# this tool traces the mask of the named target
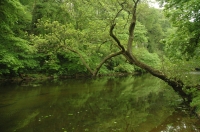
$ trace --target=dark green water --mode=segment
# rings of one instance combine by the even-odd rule
[[[195,118],[190,116],[185,107],[180,105],[181,100],[177,94],[169,87],[164,83],[158,79],[149,75],[143,75],[145,76],[135,77],[131,76],[127,77],[111,78],[85,79],[70,79],[59,81],[53,81],[25,83],[18,84],[6,83],[0,85],[0,132],[82,132],[200,132],[200,122]]]

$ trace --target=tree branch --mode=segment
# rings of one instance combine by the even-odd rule
[[[105,62],[109,59],[111,59],[111,58],[122,54],[124,51],[118,51],[120,52],[112,53],[104,58],[97,67],[95,71],[94,72],[93,76],[97,76],[97,74],[100,69]]]
[[[188,95],[183,91],[184,83],[180,80],[175,79],[177,78],[170,78],[164,74],[164,73],[149,66],[140,61],[133,55],[132,51],[132,47],[134,35],[134,33],[136,22],[136,11],[137,5],[139,1],[140,0],[133,0],[134,4],[134,6],[132,12],[132,17],[131,22],[129,28],[129,36],[127,46],[127,52],[126,50],[123,54],[131,64],[133,64],[145,70],[151,74],[152,75],[161,79],[170,85],[175,91],[179,93],[179,95],[185,99],[186,97],[189,101],[191,99],[190,95]]]
[[[137,5],[140,0],[135,0],[137,1],[134,0],[134,6],[132,10],[132,16],[131,23],[129,27],[129,37],[127,47],[128,52],[131,53],[132,51],[132,46],[134,35],[134,31],[136,23],[136,13]]]
[[[118,46],[122,51],[125,51],[125,47],[124,49],[123,45],[121,45],[121,43],[117,37],[113,34],[114,26],[115,28],[116,23],[115,23],[111,25],[110,30],[110,36],[114,39]]]
[[[69,47],[64,47],[71,51],[79,55],[80,58],[82,62],[85,66],[90,72],[93,76],[94,72],[93,71],[88,64],[86,62],[82,55],[77,51]]]

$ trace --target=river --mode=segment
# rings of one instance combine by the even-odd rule
[[[182,104],[182,99],[167,85],[162,81],[150,75],[145,75],[141,76],[114,77],[90,78],[84,78],[60,80],[36,81],[15,83],[17,82],[1,83],[0,86],[0,132],[200,132],[200,121],[189,113],[187,108]]]

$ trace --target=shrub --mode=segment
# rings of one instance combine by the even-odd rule
[[[139,60],[144,63],[156,69],[160,69],[161,67],[161,61],[159,57],[156,53],[149,53],[147,49],[143,48],[137,48],[133,50],[134,55],[139,59],[137,60]],[[138,71],[144,72],[145,71],[140,68],[139,67],[135,67],[135,70]]]

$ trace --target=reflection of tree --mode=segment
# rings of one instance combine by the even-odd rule
[[[80,131],[87,129],[91,131],[96,131],[100,130],[105,131],[129,131],[133,130],[136,131],[140,131],[140,126],[148,124],[150,130],[156,125],[157,125],[169,115],[171,110],[169,103],[170,98],[173,96],[173,92],[165,90],[170,93],[166,94],[162,91],[160,91],[161,84],[159,80],[150,78],[149,80],[145,77],[140,77],[135,79],[134,83],[132,78],[108,78],[102,85],[99,81],[95,80],[93,85],[97,84],[103,87],[99,92],[83,93],[76,93],[68,96],[66,100],[59,101],[61,111],[68,111],[69,113],[63,113],[63,120],[68,120],[65,122],[73,122],[71,128],[68,126],[68,130]],[[70,112],[71,116],[67,115],[69,114]],[[153,115],[151,114],[153,110]],[[149,119],[151,121],[149,124]]]
[[[45,84],[49,89],[44,89],[40,87],[33,90],[30,92],[39,94],[41,96],[35,96],[31,99],[27,98],[26,102],[29,101],[35,102],[37,100],[37,105],[27,106],[31,109],[39,111],[39,114],[36,115],[27,126],[20,129],[19,131],[27,131],[31,130],[40,132],[43,131],[60,131],[64,130],[74,132],[90,131],[95,132],[105,132],[109,131],[128,132],[134,131],[139,132],[148,131],[152,130],[157,126],[164,122],[170,115],[173,111],[172,104],[169,102],[179,97],[174,92],[167,89],[160,90],[162,89],[159,87],[165,87],[160,80],[145,75],[140,77],[128,77],[96,79],[86,80],[82,79],[78,80],[70,80],[49,84]],[[26,112],[27,116],[30,112]],[[46,93],[48,94],[41,94]]]
[[[163,121],[160,125],[153,128],[150,132],[154,132],[157,131],[155,132],[161,131],[166,132],[170,131],[175,132],[179,131],[182,132],[191,132],[189,131],[195,132],[199,132],[199,131],[196,127],[196,126],[190,123],[190,122],[185,116],[185,112],[187,111],[174,111],[173,113],[164,120]],[[188,124],[191,124],[190,126],[186,125]],[[198,125],[200,122],[199,120]],[[181,109],[183,109],[182,107]]]

